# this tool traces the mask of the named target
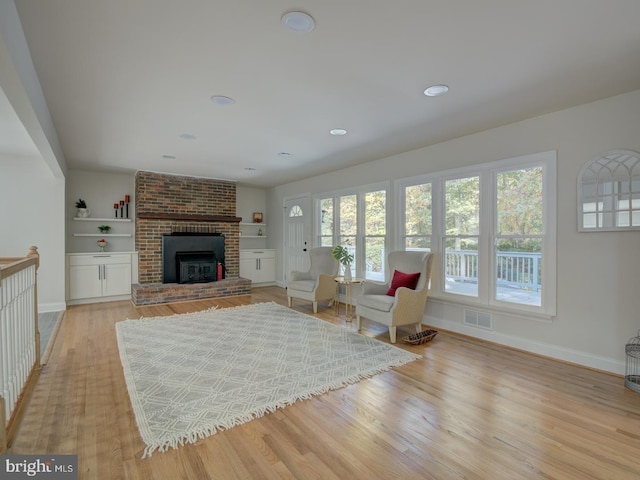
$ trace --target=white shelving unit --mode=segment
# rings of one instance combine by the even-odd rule
[[[132,219],[112,218],[105,218],[83,217],[73,217],[74,222],[75,221],[100,222],[132,222]]]
[[[128,218],[111,218],[89,217],[73,217],[73,221],[86,222],[115,223],[114,222],[132,223],[132,219]],[[132,233],[73,233],[73,237],[132,237]]]
[[[267,238],[266,234],[260,235],[259,236],[257,232],[262,229],[265,230],[267,225],[264,223],[258,223],[240,222],[241,232],[241,239],[244,238],[266,239]]]
[[[71,238],[77,238],[76,242],[72,248],[76,252],[89,252],[95,248],[94,241],[102,238],[110,240],[108,248],[110,252],[121,251],[129,251],[132,249],[133,227],[133,218],[96,217],[82,217],[74,216],[69,234]],[[97,227],[104,224],[113,227],[109,233],[103,233],[99,232]]]
[[[84,233],[74,233],[73,236],[76,237],[132,237],[132,234],[117,234],[97,233],[98,234],[90,233],[92,234]]]

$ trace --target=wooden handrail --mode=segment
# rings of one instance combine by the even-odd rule
[[[9,277],[17,272],[25,269],[34,264],[37,270],[39,267],[39,254],[36,246],[31,246],[26,257],[0,257],[0,285],[3,278]]]

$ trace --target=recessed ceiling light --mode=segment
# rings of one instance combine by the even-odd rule
[[[290,31],[297,33],[310,33],[315,27],[315,21],[311,16],[303,12],[297,11],[289,12],[282,16],[281,21],[282,25]]]
[[[331,135],[340,136],[345,135],[347,134],[347,130],[343,129],[333,129],[329,131]]]
[[[195,135],[187,133],[183,133],[179,135],[179,138],[186,140],[194,140],[198,138]]]
[[[177,157],[173,155],[165,154],[164,155],[163,153],[162,158],[167,159],[176,159]]]
[[[220,95],[215,95],[211,97],[211,101],[216,104],[219,105],[229,105],[235,103],[235,100],[229,97]]]
[[[244,170],[247,171],[254,171],[257,169],[253,167],[245,167]]]
[[[427,96],[435,97],[446,93],[449,91],[449,87],[445,85],[441,84],[436,84],[438,85],[433,85],[428,87],[424,90],[424,94]]]
[[[291,156],[291,153],[287,152],[281,152],[277,154],[282,157],[286,157]]]

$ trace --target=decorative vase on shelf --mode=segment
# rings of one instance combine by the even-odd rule
[[[100,250],[100,252],[104,252],[106,250],[104,250],[108,243],[105,239],[101,239],[97,241],[97,245],[99,246]]]
[[[348,282],[350,282],[352,279],[351,264],[347,264],[345,265],[344,266],[344,280]]]
[[[89,217],[91,212],[90,209],[86,208],[78,208],[77,211],[77,217],[80,218],[87,218]]]

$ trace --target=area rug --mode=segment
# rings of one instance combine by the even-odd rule
[[[117,339],[126,382],[139,430],[146,446],[143,457],[183,445],[247,422],[300,400],[354,383],[395,366],[403,365],[421,357],[404,350],[274,303],[262,303],[232,308],[211,310],[190,314],[122,321],[116,324]]]

